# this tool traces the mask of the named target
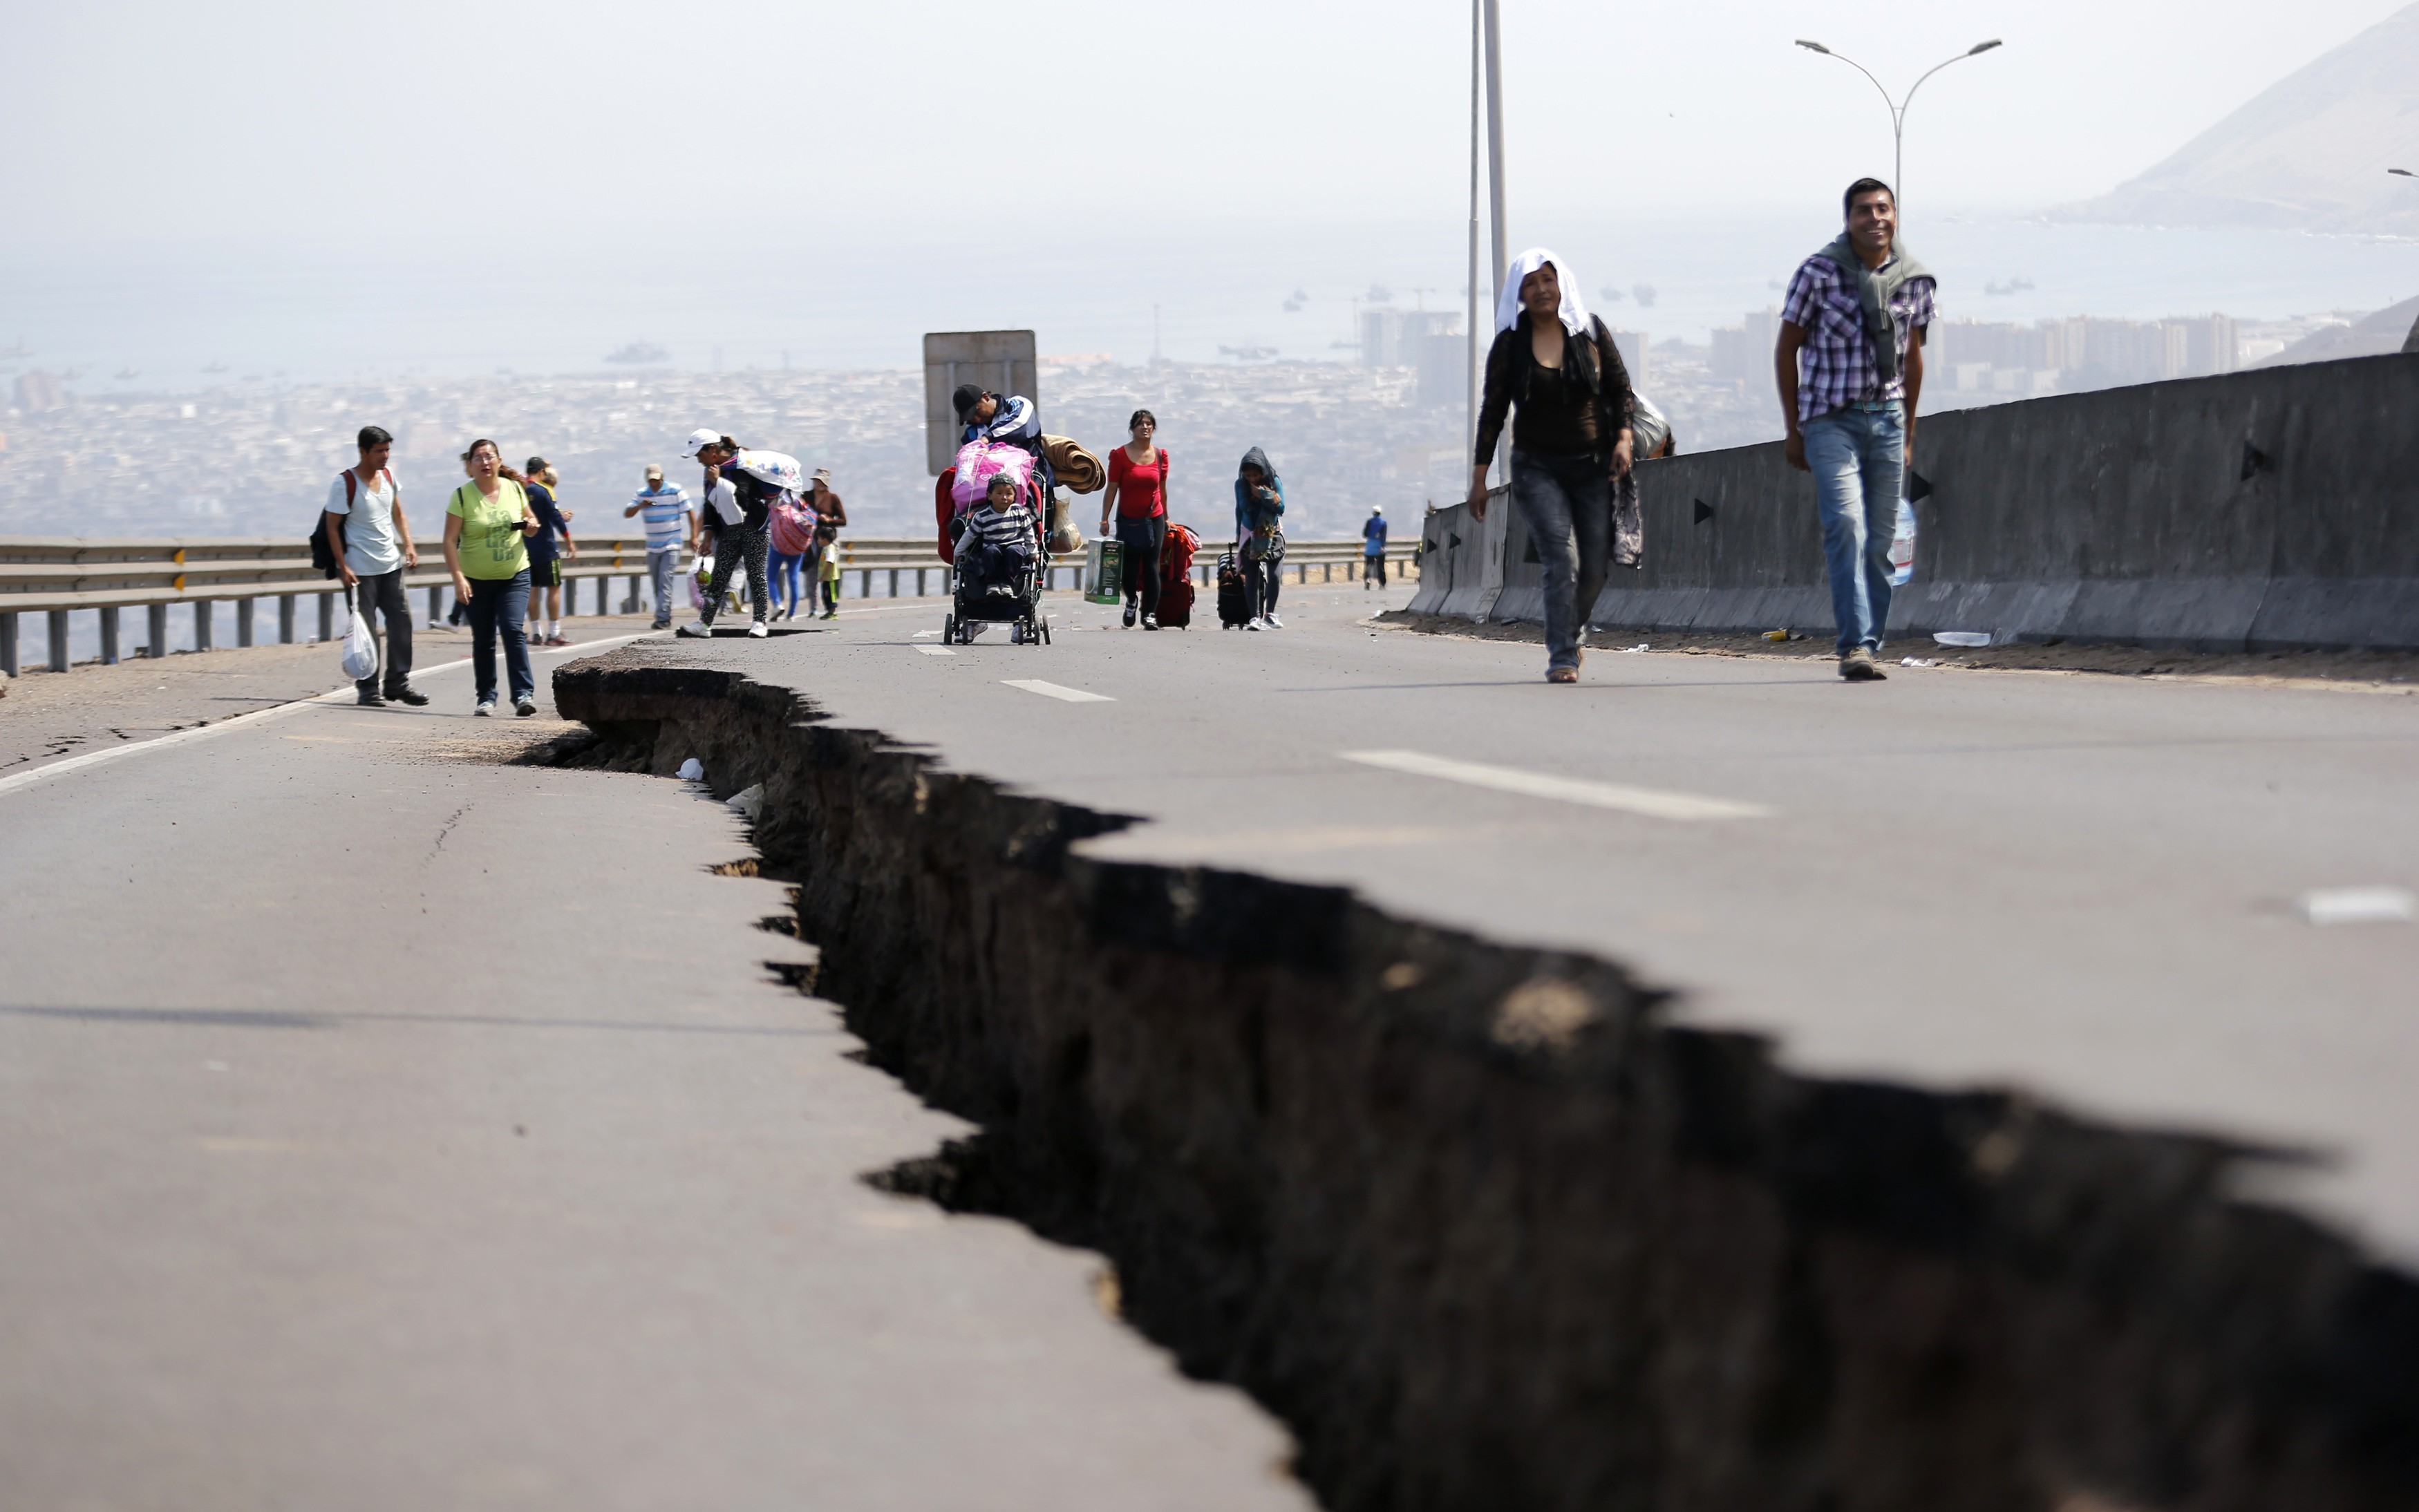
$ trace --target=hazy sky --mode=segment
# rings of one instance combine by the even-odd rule
[[[921,331],[1034,326],[1047,352],[1150,353],[1210,360],[1227,345],[1273,345],[1289,358],[1333,358],[1369,285],[1457,308],[1468,199],[1469,10],[1446,0],[1343,7],[1259,0],[1178,7],[1055,0],[859,3],[246,0],[224,8],[125,0],[43,7],[13,0],[0,66],[8,124],[0,155],[0,344],[23,337],[41,363],[138,384],[196,382],[208,373],[570,371],[637,337],[662,342],[679,365],[909,365]],[[1912,110],[1906,174],[1913,244],[1955,285],[1956,311],[1996,317],[2369,309],[2410,293],[2419,262],[2399,246],[2318,245],[2280,255],[2263,237],[2038,235],[2003,219],[2098,193],[2152,163],[2271,83],[2392,12],[2398,0],[2303,0],[2286,12],[2252,0],[1950,0],[1885,10],[1748,0],[1703,6],[1504,0],[1511,237],[1577,256],[1586,288],[1655,284],[1662,302],[1608,310],[1617,322],[1688,339],[1769,302],[1774,280],[1836,224],[1841,186],[1890,167],[1887,113],[1858,73],[1791,44],[1809,35],[1871,66],[1894,88],[1987,37],[2007,44],[1935,76]],[[2039,291],[1988,301],[1980,287],[2018,274]]]
[[[814,224],[824,236],[927,236],[981,219],[1011,235],[1020,211],[1080,225],[1220,223],[1245,236],[1281,236],[1286,219],[1460,217],[1467,193],[1468,8],[1438,0],[1352,6],[1229,0],[1211,6],[920,0],[890,4],[472,0],[367,5],[336,0],[245,0],[232,7],[129,0],[42,7],[18,0],[0,57],[8,106],[0,195],[20,236],[163,238],[509,237],[481,208],[529,207],[581,232],[675,239],[698,234],[702,205],[739,226]],[[1888,171],[1887,118],[1872,86],[1847,68],[1790,46],[1806,35],[1857,56],[1894,86],[1984,37],[2008,45],[1934,78],[1910,115],[1909,204],[2025,209],[2098,193],[2149,165],[2263,86],[2397,8],[2397,0],[2303,0],[2283,11],[2258,0],[1996,0],[1873,8],[1751,0],[1701,6],[1503,0],[1514,212],[1620,206],[1825,207],[1858,171]]]

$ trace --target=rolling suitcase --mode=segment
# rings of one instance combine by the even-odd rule
[[[1231,550],[1220,554],[1218,571],[1218,608],[1222,628],[1234,628],[1244,625],[1249,617],[1243,576]]]
[[[1164,627],[1188,629],[1196,594],[1191,579],[1194,558],[1199,544],[1197,535],[1189,527],[1170,522],[1161,555],[1161,584],[1157,621]]]

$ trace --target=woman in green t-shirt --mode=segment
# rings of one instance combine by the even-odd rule
[[[496,701],[495,640],[501,627],[516,714],[525,717],[534,714],[533,687],[525,626],[531,581],[526,538],[542,528],[521,486],[504,473],[497,443],[482,438],[462,457],[469,482],[455,489],[447,505],[443,547],[457,594],[469,605],[474,639],[473,657],[478,716],[492,716]]]

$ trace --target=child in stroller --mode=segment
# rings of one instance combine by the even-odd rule
[[[952,614],[945,621],[945,638],[959,644],[970,641],[984,623],[1009,622],[1012,643],[1045,643],[1049,639],[1046,619],[1039,613],[1040,530],[1038,515],[1025,502],[1023,484],[1008,471],[993,473],[981,501],[961,517],[954,549]]]

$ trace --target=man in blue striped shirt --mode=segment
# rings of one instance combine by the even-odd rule
[[[677,485],[666,486],[661,466],[650,464],[645,471],[646,485],[624,512],[624,518],[642,515],[647,537],[649,572],[655,597],[654,629],[670,628],[672,612],[672,585],[677,575],[683,545],[695,550],[697,534],[696,512],[685,490]]]

